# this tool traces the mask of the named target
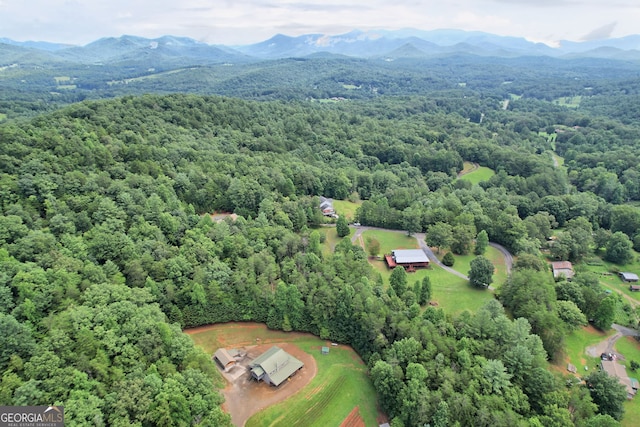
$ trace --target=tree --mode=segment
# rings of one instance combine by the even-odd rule
[[[451,249],[454,254],[461,255],[466,255],[470,252],[471,246],[475,232],[475,226],[471,225],[462,224],[454,227],[452,231]]]
[[[475,287],[483,288],[487,288],[493,281],[494,265],[485,257],[481,255],[473,259],[470,264],[470,269],[468,274],[471,285]]]
[[[422,215],[421,209],[417,206],[406,207],[402,213],[402,224],[403,228],[407,231],[408,237],[423,230],[421,225]]]
[[[349,235],[351,230],[350,229],[344,216],[343,217],[342,215],[338,217],[336,225],[336,231],[338,236],[341,237],[345,237]]]
[[[601,330],[605,331],[610,329],[614,319],[616,310],[617,302],[614,296],[610,295],[602,300],[598,306],[593,316],[594,326]]]
[[[477,235],[476,238],[476,242],[474,250],[474,254],[477,255],[483,255],[485,252],[489,242],[488,234],[487,234],[486,230],[482,229]]]
[[[429,302],[431,297],[432,287],[431,282],[429,276],[425,276],[422,281],[421,286],[420,292],[418,300],[421,305],[423,305]]]
[[[390,285],[394,290],[398,296],[402,296],[406,292],[407,288],[407,275],[406,271],[403,266],[396,266],[393,270],[390,276],[389,281]]]
[[[625,387],[619,381],[617,377],[611,376],[602,370],[600,371],[595,371],[584,379],[589,390],[594,403],[598,406],[598,411],[600,414],[609,415],[616,420],[621,420],[624,412],[623,404],[626,400],[627,394]]]
[[[611,235],[611,237],[606,245],[606,250],[604,258],[608,261],[618,264],[626,264],[634,259],[633,244],[627,235],[622,232],[618,231]]]
[[[380,243],[376,238],[372,237],[368,237],[366,242],[367,246],[367,251],[369,255],[373,258],[377,257],[380,252]]]
[[[452,233],[452,228],[448,223],[439,222],[429,227],[426,233],[425,238],[426,243],[430,246],[435,246],[439,254],[441,247],[448,247],[451,242],[453,236]]]
[[[559,317],[568,326],[569,330],[574,330],[578,329],[583,326],[587,325],[587,318],[573,301],[567,301],[559,300],[556,302],[557,312]]]
[[[455,263],[455,259],[452,253],[451,252],[447,252],[444,256],[442,260],[442,262],[445,266],[452,267]]]

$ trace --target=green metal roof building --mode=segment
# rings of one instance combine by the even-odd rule
[[[258,381],[262,380],[271,385],[278,386],[294,374],[305,365],[302,362],[275,345],[270,349],[252,361],[249,365],[252,377]]]

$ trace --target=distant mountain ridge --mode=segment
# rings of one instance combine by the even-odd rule
[[[529,41],[524,38],[501,36],[483,32],[455,30],[436,30],[426,31],[410,29],[392,31],[384,30],[360,31],[356,30],[340,35],[308,34],[295,37],[279,34],[259,43],[239,46],[210,45],[187,37],[165,36],[153,39],[129,35],[99,39],[84,46],[74,46],[45,42],[18,42],[0,37],[0,67],[37,54],[50,60],[84,64],[125,64],[146,61],[156,61],[168,64],[175,62],[203,65],[218,63],[244,63],[270,59],[276,59],[324,54],[340,55],[361,58],[377,58],[392,60],[401,58],[436,57],[465,54],[493,57],[545,56],[571,59],[583,57],[629,60],[640,60],[640,34],[621,38],[581,42],[561,41],[557,47]]]

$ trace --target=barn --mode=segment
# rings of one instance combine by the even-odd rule
[[[632,282],[638,282],[639,278],[637,274],[628,272],[620,272],[619,275],[622,280],[629,283]]]
[[[564,278],[567,280],[571,280],[575,274],[573,268],[572,263],[568,261],[557,261],[551,263],[554,278],[557,280]]]
[[[248,364],[251,371],[251,377],[259,381],[263,381],[276,387],[292,376],[300,369],[304,366],[303,362],[276,346],[274,346]]]
[[[394,268],[397,266],[403,266],[408,271],[415,271],[416,268],[427,268],[429,265],[429,259],[425,252],[421,249],[399,249],[391,251],[391,254],[385,255],[385,259],[389,268]]]
[[[230,371],[236,364],[236,360],[231,354],[230,352],[223,348],[219,348],[214,354],[214,359],[221,367],[226,372]]]

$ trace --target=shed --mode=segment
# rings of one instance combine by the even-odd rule
[[[629,290],[633,292],[637,292],[640,291],[640,285],[630,285],[629,288]]]
[[[236,361],[234,357],[224,348],[219,348],[214,354],[214,359],[222,368],[226,372],[230,371],[235,365]]]
[[[252,378],[263,381],[269,384],[277,387],[303,367],[304,363],[286,352],[277,346],[274,346],[252,361],[249,365]]]
[[[639,278],[637,274],[628,272],[620,272],[619,275],[621,279],[625,282],[638,282]]]
[[[572,263],[568,261],[557,261],[551,263],[554,278],[559,279],[563,277],[570,281],[573,278],[574,274]]]
[[[329,353],[329,347],[323,346],[321,349],[321,354],[324,355],[328,355]]]

